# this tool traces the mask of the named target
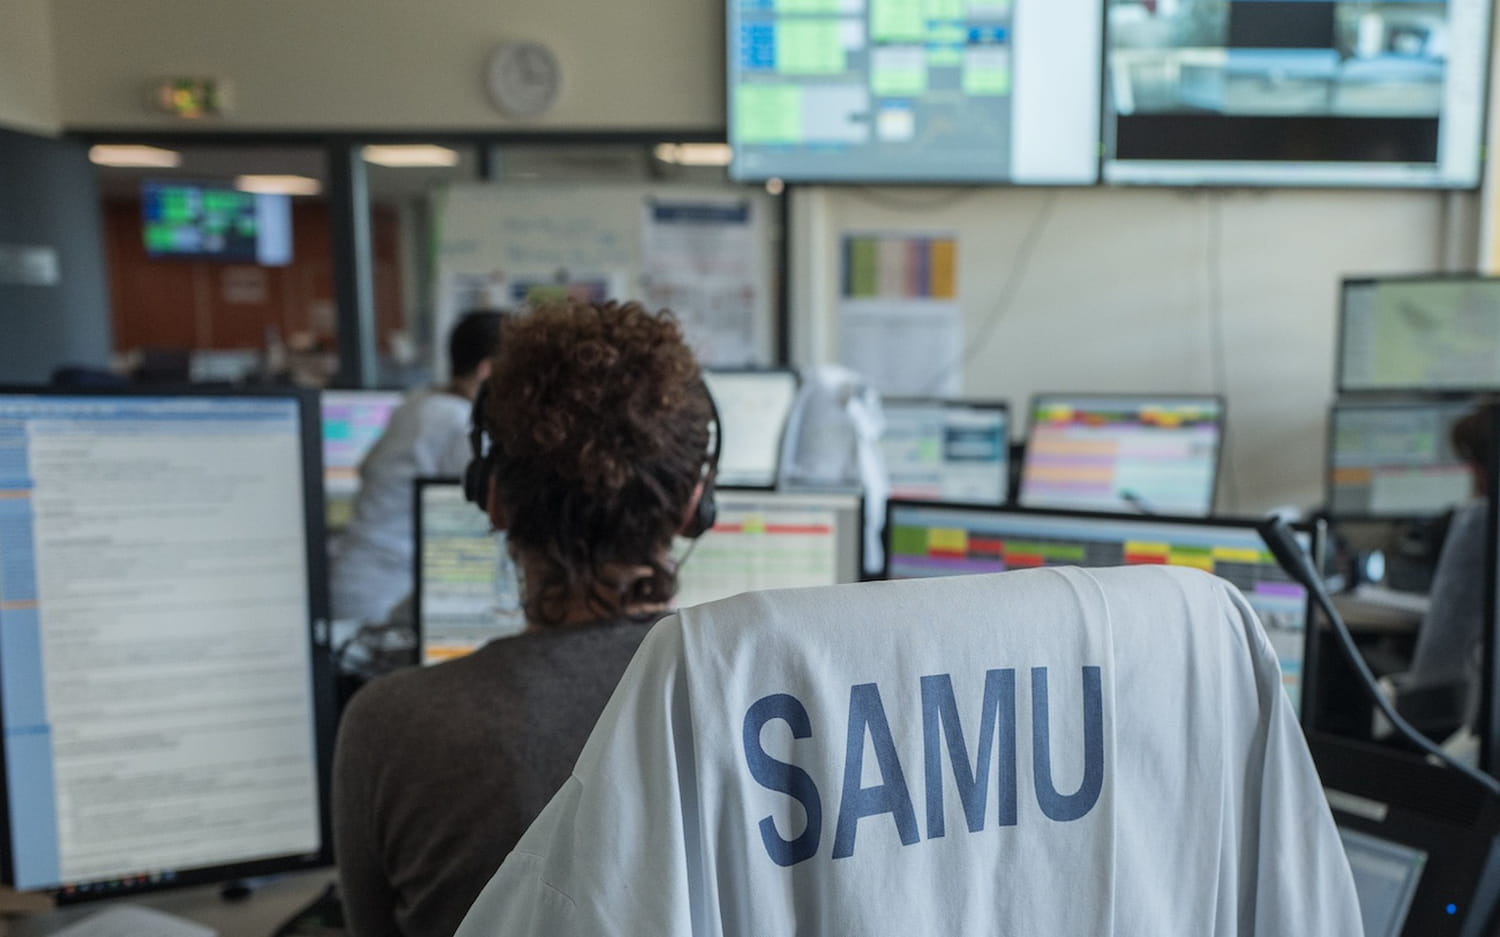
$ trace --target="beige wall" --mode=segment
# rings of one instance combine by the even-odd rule
[[[1229,431],[1219,510],[1252,513],[1280,505],[1320,503],[1326,444],[1326,415],[1333,397],[1338,283],[1344,275],[1427,272],[1452,264],[1473,269],[1477,197],[1416,192],[1096,190],[978,190],[965,194],[915,190],[799,189],[793,213],[794,354],[801,364],[837,358],[839,246],[842,232],[908,231],[953,232],[959,236],[959,287],[967,347],[987,332],[962,373],[965,396],[1011,400],[1017,438],[1025,431],[1026,401],[1036,392],[1226,392]],[[1014,268],[1021,244],[1044,208],[1051,212],[1027,269]],[[996,305],[1013,275],[1022,277],[1011,304],[1000,310]],[[1225,369],[1221,377],[1215,365],[1220,335]]]
[[[3,0],[0,4],[0,125],[33,132],[52,133],[58,130],[59,116],[55,91],[53,46],[50,24],[50,0]]]
[[[489,106],[481,85],[487,50],[506,38],[548,42],[561,58],[565,83],[560,102],[539,124],[551,128],[717,128],[724,124],[723,5],[719,0],[640,0],[634,3],[593,0],[171,0],[52,0],[56,53],[61,120],[69,128],[182,126],[180,121],[150,113],[143,104],[145,89],[161,76],[207,74],[230,81],[235,99],[233,112],[213,126],[226,129],[310,129],[351,128],[494,129],[512,124]],[[40,5],[40,0],[4,0],[5,4]]]

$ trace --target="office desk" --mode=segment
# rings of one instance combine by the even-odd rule
[[[335,869],[328,868],[269,879],[256,879],[257,887],[248,897],[231,901],[220,898],[220,885],[203,886],[72,905],[49,912],[9,919],[9,937],[44,937],[117,902],[128,902],[168,913],[214,928],[220,937],[268,937],[291,916],[319,896],[336,877]]]
[[[1385,635],[1415,635],[1419,629],[1424,616],[1422,611],[1415,607],[1400,607],[1385,602],[1373,601],[1348,593],[1332,596],[1335,608],[1354,634]]]

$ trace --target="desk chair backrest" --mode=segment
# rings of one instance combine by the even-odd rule
[[[521,934],[783,935],[810,934],[1234,935],[1356,937],[1361,925],[1348,867],[1268,642],[1243,599],[1221,580],[1188,570],[1054,570],[746,595],[682,612],[657,626],[633,662],[568,782],[497,874],[459,931],[460,937]]]

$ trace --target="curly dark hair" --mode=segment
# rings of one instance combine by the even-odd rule
[[[711,406],[699,367],[670,311],[652,314],[639,304],[566,302],[506,321],[491,372],[487,426],[495,454],[496,499],[507,518],[508,542],[526,561],[525,607],[529,620],[548,626],[560,625],[572,596],[583,595],[600,618],[620,618],[631,605],[669,603],[677,590],[676,573],[668,552],[703,474],[710,437]],[[650,576],[622,583],[617,571],[630,566],[649,566]]]
[[[1496,407],[1500,405],[1492,402],[1482,404],[1455,422],[1450,429],[1450,440],[1456,453],[1477,472],[1484,473],[1488,471],[1494,442],[1492,428]]]

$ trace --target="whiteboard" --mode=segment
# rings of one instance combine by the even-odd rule
[[[515,185],[482,183],[456,185],[432,193],[436,259],[434,369],[445,374],[444,339],[454,319],[466,309],[479,306],[516,308],[527,301],[568,295],[588,299],[639,300],[650,308],[671,307],[705,366],[772,365],[775,356],[774,283],[772,252],[774,199],[760,187],[619,183]]]

